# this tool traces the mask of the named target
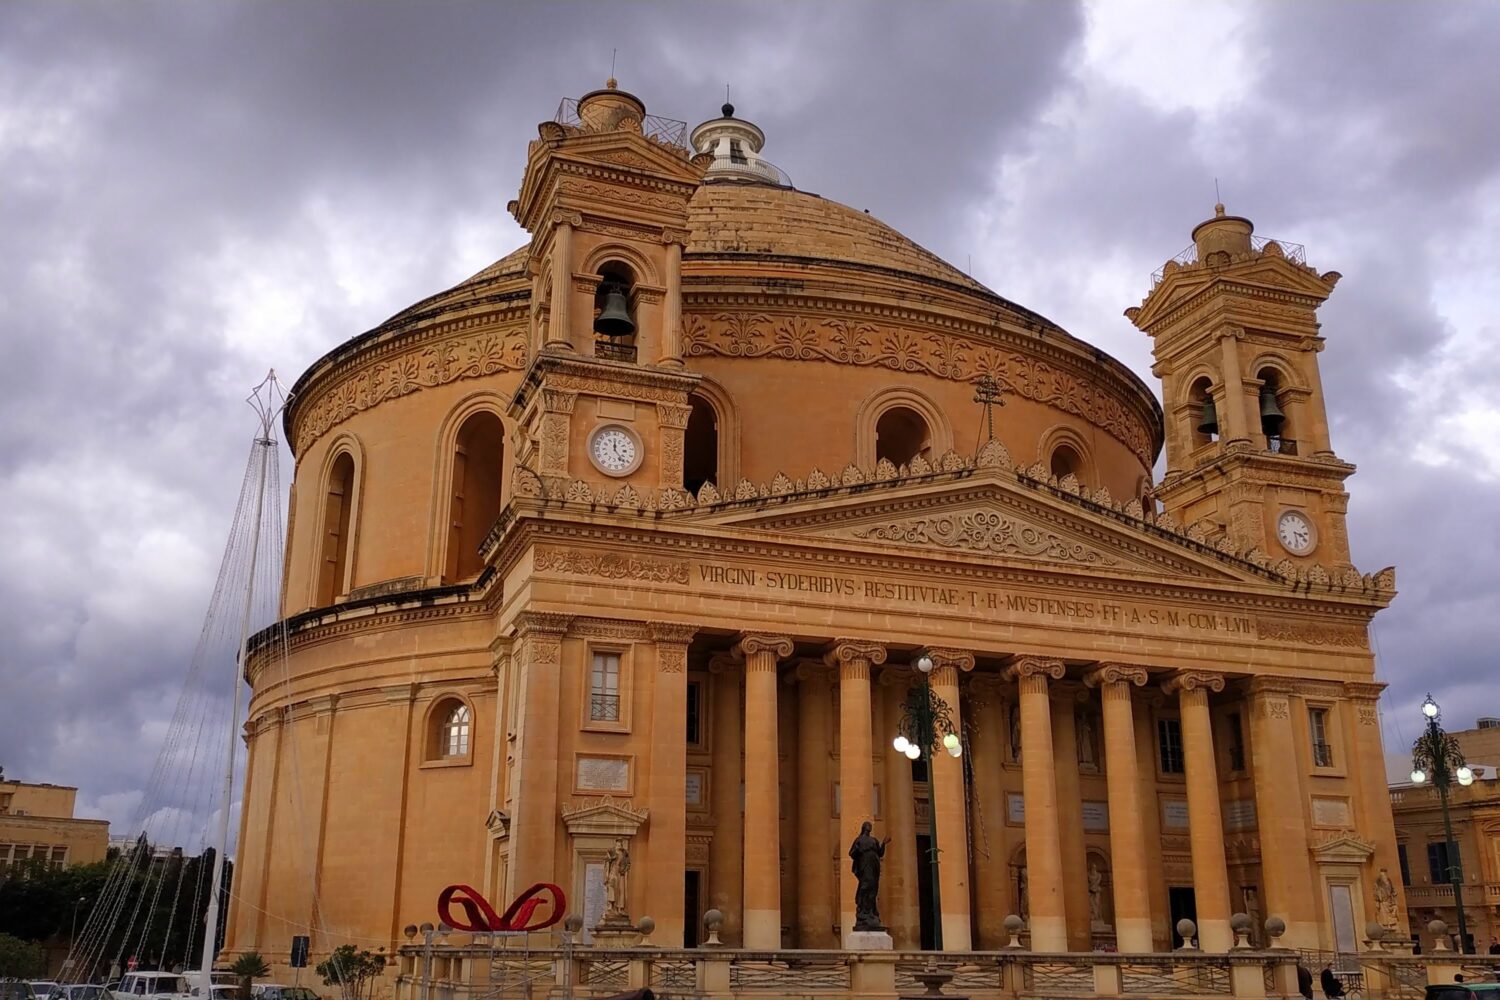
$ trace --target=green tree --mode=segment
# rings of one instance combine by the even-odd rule
[[[366,1000],[373,992],[374,981],[381,976],[387,963],[383,949],[374,953],[367,950],[357,950],[353,944],[344,944],[334,950],[329,959],[317,965],[315,971],[322,977],[325,984],[338,986],[342,1000]]]
[[[43,949],[40,943],[26,941],[9,934],[0,933],[0,978],[26,978],[40,976],[45,972],[46,963]]]
[[[240,985],[239,992],[240,1000],[251,1000],[251,980],[269,975],[271,970],[260,954],[254,951],[250,951],[242,954],[230,967],[230,971],[239,978]]]

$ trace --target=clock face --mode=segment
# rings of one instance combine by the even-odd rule
[[[1277,529],[1278,539],[1287,550],[1295,554],[1306,554],[1314,548],[1315,542],[1313,527],[1305,515],[1296,511],[1285,511],[1278,520]]]
[[[596,430],[590,439],[589,456],[597,468],[609,475],[622,476],[634,470],[639,463],[641,456],[641,448],[634,434],[622,427],[608,426]]]

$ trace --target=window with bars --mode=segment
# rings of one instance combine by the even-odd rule
[[[1227,749],[1229,769],[1232,772],[1243,772],[1246,768],[1246,758],[1242,722],[1240,713],[1233,712],[1228,714],[1226,721],[1228,730]]]
[[[470,749],[471,717],[469,707],[459,702],[449,710],[444,718],[439,735],[439,754],[445,758],[467,757]]]
[[[1309,723],[1314,767],[1326,768],[1333,767],[1333,754],[1331,745],[1328,741],[1328,708],[1310,708],[1309,713]]]
[[[596,652],[593,658],[590,689],[590,721],[620,722],[620,657],[618,653]]]
[[[1185,774],[1184,753],[1180,720],[1175,718],[1158,719],[1158,745],[1160,769],[1163,774]]]

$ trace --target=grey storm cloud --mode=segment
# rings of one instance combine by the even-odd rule
[[[1377,619],[1380,675],[1393,684],[1385,710],[1407,714],[1429,685],[1460,724],[1493,706],[1500,459],[1490,444],[1456,433],[1434,457],[1428,424],[1439,402],[1420,390],[1426,372],[1485,332],[1450,301],[1449,257],[1497,185],[1500,140],[1485,115],[1500,74],[1486,50],[1500,12],[1480,5],[1244,5],[1235,40],[1247,78],[1234,99],[1210,112],[1120,84],[1084,46],[1096,9],[1066,4],[100,4],[23,2],[0,6],[0,520],[0,760],[13,776],[81,785],[84,807],[127,822],[165,732],[207,605],[253,425],[242,396],[274,364],[288,381],[329,348],[510,251],[525,238],[506,215],[536,123],[615,72],[656,113],[696,122],[717,115],[727,82],[738,109],[768,132],[765,154],[803,188],[864,209],[1149,376],[1149,345],[1120,315],[1210,208],[1213,177],[1265,233],[1307,243],[1312,263],[1347,275],[1325,310],[1324,376],[1339,454],[1359,464],[1349,516],[1356,562],[1365,571],[1396,563],[1403,595]],[[1498,379],[1493,353],[1467,372],[1469,388]],[[1161,36],[1163,58],[1198,38]]]

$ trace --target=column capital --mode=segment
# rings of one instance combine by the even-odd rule
[[[517,635],[525,635],[535,633],[541,633],[561,636],[569,630],[575,616],[568,614],[532,611],[526,611],[517,615],[513,623]]]
[[[1378,682],[1344,682],[1344,688],[1345,694],[1349,699],[1359,701],[1376,701],[1388,685]]]
[[[825,651],[823,659],[828,666],[862,663],[867,667],[882,665],[886,660],[887,652],[883,645],[854,639],[838,638]]]
[[[766,652],[772,653],[775,660],[791,655],[794,645],[789,637],[782,635],[755,633],[742,633],[735,647],[736,651],[748,658],[755,654]]]
[[[1272,695],[1287,696],[1297,693],[1297,683],[1294,679],[1275,676],[1257,676],[1252,679],[1248,686],[1249,693],[1253,695]]]
[[[1118,683],[1142,687],[1147,683],[1148,672],[1145,667],[1129,664],[1101,662],[1085,673],[1083,679],[1085,685],[1090,688],[1105,686]]]
[[[793,668],[786,673],[785,680],[788,684],[811,683],[816,683],[820,682],[826,684],[831,681],[831,672],[823,660],[803,659],[796,662]]]
[[[698,630],[697,626],[670,622],[650,621],[648,623],[649,632],[654,642],[661,644],[668,644],[685,645],[691,642]]]
[[[1066,668],[1061,659],[1032,656],[1023,656],[1015,659],[1005,669],[1006,678],[1018,681],[1034,677],[1045,679],[1059,680],[1064,676]]]
[[[938,647],[929,647],[918,652],[913,660],[919,657],[924,653],[932,659],[935,670],[947,667],[952,667],[964,672],[971,671],[975,664],[975,656],[970,652],[954,648]]]
[[[1224,691],[1225,679],[1223,674],[1208,671],[1194,670],[1179,670],[1163,682],[1162,688],[1168,694],[1201,690],[1216,692]]]
[[[742,670],[744,666],[744,659],[731,651],[713,653],[709,659],[708,666],[711,674],[723,674]]]

